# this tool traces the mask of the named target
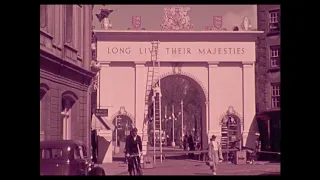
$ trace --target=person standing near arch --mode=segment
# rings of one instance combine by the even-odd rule
[[[216,175],[217,167],[220,158],[221,160],[222,158],[222,152],[220,143],[217,141],[216,140],[216,136],[214,135],[213,134],[210,140],[212,141],[209,144],[209,153],[208,151],[209,157],[209,165],[213,175]]]

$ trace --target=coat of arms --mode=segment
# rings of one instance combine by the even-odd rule
[[[213,26],[218,29],[220,29],[222,27],[223,23],[223,21],[221,20],[223,20],[222,16],[213,16]]]
[[[141,16],[132,16],[132,24],[133,28],[137,29],[141,27]]]
[[[164,8],[164,10],[165,14],[163,18],[163,22],[161,25],[162,29],[165,30],[188,30],[193,28],[193,25],[191,24],[191,20],[188,14],[189,10],[190,12],[190,7],[174,6],[175,7],[168,8]]]

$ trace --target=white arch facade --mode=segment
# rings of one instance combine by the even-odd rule
[[[211,31],[187,31],[189,32],[179,31],[175,32],[169,31],[126,31],[96,30],[95,33],[98,39],[97,46],[97,58],[101,65],[101,70],[99,74],[98,101],[100,108],[108,108],[110,114],[116,113],[121,106],[125,106],[128,112],[133,112],[136,127],[137,127],[141,136],[143,131],[147,80],[148,71],[152,66],[150,53],[152,40],[159,40],[159,54],[160,68],[158,74],[158,79],[154,79],[154,83],[159,79],[170,75],[179,74],[187,76],[197,82],[204,93],[206,106],[206,134],[208,138],[215,134],[219,139],[221,136],[221,118],[226,112],[231,105],[242,122],[242,131],[244,142],[248,147],[248,143],[253,145],[254,142],[246,142],[249,136],[255,133],[251,126],[255,116],[255,63],[256,55],[255,44],[257,36],[263,32],[256,31],[221,31],[217,32]]]

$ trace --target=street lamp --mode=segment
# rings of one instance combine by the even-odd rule
[[[175,148],[175,141],[174,137],[175,127],[174,129],[175,120],[177,120],[177,119],[174,114],[174,105],[172,105],[172,143],[171,143],[173,148],[174,146]],[[182,115],[182,119],[183,118],[183,114],[180,110],[178,113],[178,116]],[[167,119],[171,120],[171,117],[170,117]],[[182,128],[183,131],[183,125],[181,126]]]
[[[115,125],[116,123],[115,129],[116,127],[115,132],[115,154],[118,154],[119,153],[118,140],[118,127],[120,123],[119,124],[119,120],[123,119],[119,116],[117,116],[116,118],[116,122]]]
[[[183,142],[184,130],[184,125],[183,120],[184,122],[183,115],[183,101],[182,99],[180,105],[181,103],[181,139]]]

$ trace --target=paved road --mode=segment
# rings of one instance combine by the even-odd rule
[[[197,161],[193,160],[165,160],[161,165],[158,159],[156,166],[152,169],[143,169],[144,175],[204,175],[210,175],[211,173],[210,168],[202,162]],[[278,163],[272,164],[274,163],[269,163],[261,165],[237,165],[224,163],[220,163],[218,169],[218,175],[280,175],[280,164]],[[122,163],[112,163],[114,164],[101,165],[105,170],[107,175],[128,175],[127,171],[126,173],[127,168],[126,164]]]
[[[164,163],[157,168],[151,169],[144,169],[144,174],[147,175],[210,175],[211,173],[210,168],[202,162],[191,160],[171,160]],[[224,163],[220,163],[218,167],[218,175],[251,175],[274,174],[280,174],[280,164],[276,164],[254,165],[237,165]],[[170,161],[176,161],[174,165],[170,165]]]

